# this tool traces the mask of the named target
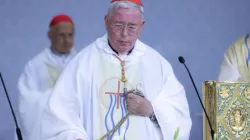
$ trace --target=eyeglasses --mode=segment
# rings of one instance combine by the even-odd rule
[[[113,31],[118,33],[122,33],[122,31],[126,28],[127,28],[128,34],[131,35],[135,35],[138,31],[138,30],[140,27],[140,25],[136,24],[127,24],[117,23],[113,23],[115,24],[111,24],[111,27]]]

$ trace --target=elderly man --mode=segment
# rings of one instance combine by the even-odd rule
[[[47,100],[50,94],[58,76],[69,61],[74,57],[76,53],[72,49],[74,41],[74,25],[72,19],[67,15],[59,14],[52,19],[50,23],[50,28],[48,34],[49,38],[51,41],[51,47],[44,48],[44,50],[37,55],[31,60],[27,63],[22,74],[21,75],[18,84],[19,95],[18,104],[18,111],[20,118],[21,129],[24,140],[38,140],[40,133],[40,127],[39,121],[43,111],[44,106],[47,104]]]
[[[176,78],[171,66],[160,54],[150,47],[141,42],[138,38],[141,30],[144,24],[142,3],[138,0],[113,0],[105,18],[105,23],[107,31],[107,35],[99,38],[81,51],[67,66],[56,84],[51,97],[46,108],[41,128],[43,140],[97,140],[101,139],[116,140],[170,140],[174,139],[174,133],[179,130],[178,140],[188,140],[191,127],[191,122],[188,103],[186,99],[185,92],[183,87]]]
[[[243,36],[233,43],[229,49],[225,52],[224,57],[224,58],[221,64],[220,69],[218,76],[218,80],[221,81],[246,82],[250,82],[250,66],[249,68],[250,60],[250,52],[249,54],[250,48],[250,41],[249,34]]]

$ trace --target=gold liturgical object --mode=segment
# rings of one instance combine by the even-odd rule
[[[211,121],[212,127],[216,134],[217,140],[250,140],[250,83],[236,82],[223,82],[209,81],[205,81],[202,88],[203,90],[203,102],[209,118]],[[209,125],[204,113],[203,118],[203,140],[212,140]]]

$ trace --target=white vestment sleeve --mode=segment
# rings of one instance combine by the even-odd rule
[[[189,138],[192,122],[190,116],[188,103],[186,98],[185,91],[183,87],[179,82],[175,76],[171,66],[166,60],[162,58],[162,72],[163,76],[164,84],[163,88],[155,100],[151,102],[153,107],[153,109],[161,129],[163,136],[164,140],[173,140],[175,131],[179,128],[179,135],[177,139],[178,140],[188,140]]]
[[[20,77],[18,83],[18,89],[19,93],[18,100],[18,114],[20,118],[20,125],[22,133],[24,139],[30,139],[34,132],[39,130],[36,129],[39,123],[38,121],[40,118],[44,107],[47,102],[48,97],[51,91],[51,89],[49,89],[45,91],[39,91],[39,84],[37,80],[36,79],[36,75],[34,71],[30,65],[30,63],[28,63],[25,67],[23,72]],[[39,134],[34,134],[37,135]]]
[[[82,117],[81,112],[83,104],[82,103],[82,96],[83,92],[81,88],[83,85],[81,74],[79,74],[77,62],[77,58],[74,58],[68,65],[61,74],[57,81],[53,90],[47,106],[45,110],[44,115],[42,119],[41,130],[42,135],[41,140],[74,140],[79,139],[88,140],[88,138],[85,130],[83,127]]]
[[[232,62],[232,64],[229,60],[228,56],[225,53],[223,60],[221,64],[220,69],[217,80],[220,81],[238,81],[238,80],[241,76],[238,69],[236,64],[237,64],[236,60],[233,58],[231,58]]]

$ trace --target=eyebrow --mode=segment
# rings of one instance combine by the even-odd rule
[[[118,24],[124,24],[124,22],[116,21],[113,23]]]
[[[125,24],[127,23],[116,21],[115,20],[114,24]],[[130,22],[126,24],[130,25],[139,25],[137,23],[133,23]]]

